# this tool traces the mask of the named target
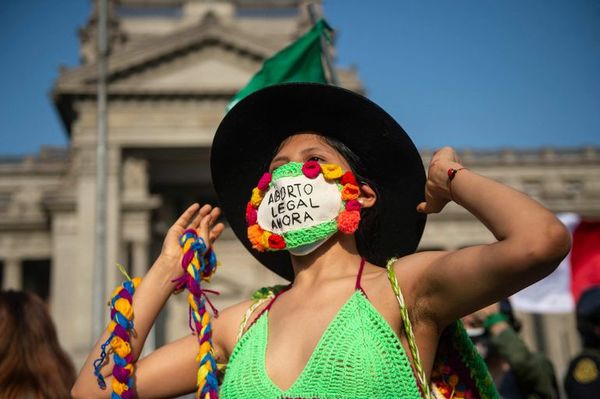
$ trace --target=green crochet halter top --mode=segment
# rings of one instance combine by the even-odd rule
[[[370,302],[359,283],[364,263],[361,262],[356,282],[355,291],[335,316],[321,337],[303,370],[288,390],[282,390],[272,382],[266,372],[265,359],[268,336],[268,311],[274,301],[285,289],[279,291],[238,341],[229,359],[220,392],[220,399],[262,398],[275,399],[292,398],[296,399],[363,398],[422,398],[407,355],[397,335],[383,317]]]

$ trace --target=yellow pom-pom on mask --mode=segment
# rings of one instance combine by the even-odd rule
[[[258,207],[261,203],[264,196],[264,192],[255,187],[252,192],[251,201],[250,199],[251,204],[255,207]]]
[[[338,165],[332,164],[322,164],[321,167],[323,175],[327,180],[332,180],[339,179],[343,174],[342,168]]]

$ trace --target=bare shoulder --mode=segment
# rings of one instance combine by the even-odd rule
[[[246,311],[250,308],[254,301],[249,299],[230,306],[219,311],[219,315],[213,319],[212,323],[213,335],[213,342],[219,356],[219,360],[225,362],[229,357],[237,340],[238,331]]]
[[[424,251],[404,256],[396,260],[393,266],[394,272],[403,296],[409,309],[413,309],[414,317],[419,318],[418,316],[430,318],[424,311],[427,307],[426,299],[435,288],[432,277],[432,270],[429,266],[435,262],[448,255],[449,251]]]
[[[213,342],[220,350],[225,359],[228,359],[234,348],[238,340],[240,329],[244,324],[244,331],[249,327],[267,304],[268,301],[262,301],[260,304],[258,299],[252,298],[230,306],[219,312],[219,316],[213,320]],[[253,311],[249,314],[246,314],[251,310]],[[256,303],[258,306],[253,307]]]
[[[395,273],[402,273],[406,270],[408,270],[423,266],[431,263],[448,254],[450,251],[421,251],[396,259],[393,266]]]
[[[401,257],[396,260],[393,265],[394,272],[401,286],[403,286],[401,281],[408,282],[414,279],[422,279],[421,273],[425,272],[426,268],[434,262],[447,255],[450,251],[423,251]]]

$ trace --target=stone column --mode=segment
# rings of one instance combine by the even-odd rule
[[[132,272],[133,276],[141,277],[145,275],[148,269],[149,265],[149,259],[148,255],[149,249],[148,243],[143,241],[133,241],[132,246],[133,257]]]
[[[7,290],[7,289],[22,290],[22,269],[21,260],[17,258],[8,258],[4,260],[3,273],[3,280],[2,289]]]

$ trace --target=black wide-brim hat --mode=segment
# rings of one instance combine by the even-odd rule
[[[417,205],[424,200],[425,172],[420,154],[402,127],[383,109],[362,95],[335,86],[310,83],[291,83],[267,87],[251,94],[235,105],[222,120],[215,134],[211,152],[211,165],[212,179],[223,212],[235,234],[258,261],[285,279],[293,280],[294,276],[289,253],[285,251],[261,252],[254,250],[248,238],[245,211],[253,189],[268,166],[277,148],[287,137],[303,131],[310,131],[334,138],[342,142],[359,157],[364,169],[359,175],[376,183],[378,189],[379,215],[378,225],[380,230],[369,243],[373,255],[366,256],[368,262],[384,267],[389,258],[402,256],[415,252],[425,226],[426,216],[416,211]]]

